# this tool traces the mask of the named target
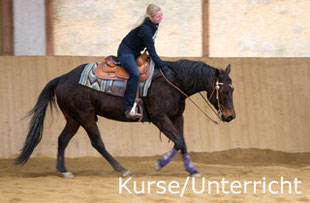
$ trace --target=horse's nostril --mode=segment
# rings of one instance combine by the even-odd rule
[[[228,122],[229,122],[235,118],[236,117],[232,115],[230,116],[225,120]]]

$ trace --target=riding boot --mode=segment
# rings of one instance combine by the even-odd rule
[[[131,109],[127,109],[125,112],[126,119],[127,118],[135,120],[140,118],[141,116],[141,115],[138,111],[137,104],[136,101]]]

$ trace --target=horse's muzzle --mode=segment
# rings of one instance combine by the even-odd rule
[[[230,122],[231,120],[235,119],[236,116],[234,115],[232,115],[223,120],[226,122]]]
[[[227,109],[227,110],[223,112],[222,119],[223,121],[228,122],[229,122],[236,118],[236,115],[234,110],[232,109]]]

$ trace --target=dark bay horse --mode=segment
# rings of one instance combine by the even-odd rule
[[[23,147],[20,154],[15,160],[15,164],[25,164],[30,157],[34,149],[39,143],[42,137],[45,114],[48,105],[55,106],[55,95],[58,104],[66,120],[66,124],[58,139],[57,172],[64,177],[69,178],[73,177],[72,173],[67,171],[64,162],[64,151],[69,142],[81,126],[85,129],[90,139],[92,145],[111,165],[116,171],[120,172],[122,176],[130,175],[130,171],[123,167],[111,155],[106,149],[103,142],[97,125],[98,115],[110,119],[127,122],[132,121],[127,119],[124,114],[124,98],[106,94],[78,84],[81,73],[86,64],[84,64],[63,75],[51,80],[44,88],[40,94],[36,104],[29,114],[32,118],[30,122],[29,130]],[[199,176],[198,172],[192,163],[185,143],[183,131],[183,115],[186,97],[168,83],[156,68],[153,77],[152,83],[147,97],[142,98],[144,105],[144,116],[143,121],[151,122],[174,143],[174,147],[161,158],[156,164],[156,169],[159,170],[171,161],[180,149],[181,150],[185,168],[192,176]],[[174,62],[166,62],[169,67],[175,72],[175,85],[189,96],[202,91],[206,91],[211,104],[218,110],[222,111],[221,120],[228,122],[235,118],[235,113],[233,103],[233,90],[232,81],[229,76],[231,68],[229,64],[225,70],[220,70],[212,67],[202,62],[187,60],[181,60]],[[218,96],[211,93],[218,86]]]

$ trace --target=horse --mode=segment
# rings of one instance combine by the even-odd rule
[[[176,61],[166,61],[167,66],[174,72],[174,87],[166,81],[164,76],[160,73],[159,68],[155,68],[150,88],[147,96],[142,98],[144,111],[144,115],[141,122],[150,122],[156,126],[174,145],[172,149],[163,155],[161,159],[156,162],[156,170],[159,170],[168,164],[180,149],[182,154],[185,169],[192,177],[200,177],[198,170],[194,167],[187,149],[184,137],[184,124],[183,113],[185,109],[185,101],[187,97],[202,91],[206,91],[206,96],[217,111],[221,112],[220,119],[224,122],[229,122],[236,117],[233,102],[233,90],[232,81],[229,75],[231,68],[230,63],[225,69],[218,69],[210,66],[203,62],[183,59]],[[126,122],[136,122],[125,117],[124,113],[125,109],[124,98],[103,93],[78,84],[81,73],[87,64],[82,64],[67,73],[53,79],[43,88],[33,109],[29,112],[28,116],[32,116],[30,121],[29,130],[24,144],[18,157],[14,159],[14,164],[19,165],[23,165],[27,162],[35,148],[39,143],[42,137],[45,114],[48,106],[52,108],[56,106],[56,101],[66,120],[66,124],[58,139],[57,166],[57,173],[64,178],[71,178],[75,176],[65,168],[64,153],[67,146],[71,139],[76,133],[81,125],[85,129],[93,147],[106,159],[115,171],[120,172],[120,176],[127,176],[132,175],[130,171],[122,166],[106,149],[97,125],[98,117],[99,116],[114,120]],[[216,89],[217,94],[213,94]]]

